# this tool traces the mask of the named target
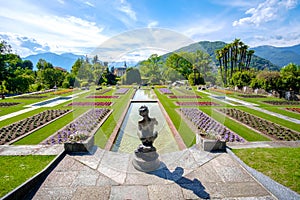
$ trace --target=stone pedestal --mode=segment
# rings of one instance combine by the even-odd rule
[[[135,152],[134,157],[132,163],[135,168],[136,169],[143,172],[149,172],[157,170],[161,165],[161,163],[159,159],[158,158],[159,156],[157,152],[156,151],[153,151],[149,152]]]

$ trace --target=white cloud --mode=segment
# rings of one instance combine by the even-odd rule
[[[61,4],[65,4],[64,0],[56,0]]]
[[[95,7],[95,5],[88,1],[87,1],[83,3],[85,3],[85,4],[91,7]]]
[[[136,12],[131,8],[131,4],[130,4],[125,0],[121,0],[120,3],[121,4],[117,7],[117,11],[118,10],[124,13],[128,16],[133,20],[135,21],[137,20],[136,16]]]
[[[282,16],[285,11],[294,8],[297,4],[297,0],[266,0],[265,2],[261,3],[255,8],[251,8],[246,11],[245,14],[249,14],[251,16],[242,18],[233,22],[232,26],[240,26],[246,24],[252,24],[258,26],[263,23],[278,19],[278,18]]]
[[[194,39],[197,38],[209,35],[211,35],[214,33],[220,32],[224,27],[225,25],[225,23],[221,21],[213,19],[214,20],[210,20],[204,19],[203,20],[197,21],[194,23],[183,27],[183,33],[190,37]]]
[[[157,21],[154,21],[150,22],[147,26],[148,28],[152,28],[157,26],[158,24],[158,22]]]
[[[30,38],[34,38],[42,44],[47,42],[51,51],[56,53],[70,51],[77,52],[85,48],[89,48],[96,47],[108,38],[102,34],[104,27],[101,27],[94,22],[73,16],[59,16],[48,13],[44,10],[37,8],[33,5],[24,5],[23,9],[14,9],[7,7],[0,7],[0,30],[7,33],[12,32],[21,36],[25,36]]]

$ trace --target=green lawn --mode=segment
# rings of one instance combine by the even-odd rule
[[[261,172],[276,181],[298,193],[300,193],[300,148],[256,148],[254,149],[233,149],[232,151],[242,160],[248,165],[256,170]]]
[[[34,156],[30,155],[28,156],[0,156],[0,164],[1,168],[0,173],[0,197],[2,197],[6,194],[11,191],[42,170],[56,157],[54,156]]]
[[[118,95],[121,97],[118,99],[116,99],[114,105],[112,106],[113,112],[105,122],[95,134],[95,145],[99,146],[100,148],[104,148],[107,142],[107,141],[115,128],[120,118],[132,96],[134,91],[133,89],[130,89],[127,93],[123,95]],[[110,93],[106,93],[105,95],[110,95]],[[111,91],[111,95],[112,93],[114,91]]]
[[[169,99],[166,95],[162,95],[156,88],[155,91],[155,92],[158,98],[164,107],[166,111],[171,119],[174,125],[181,136],[183,140],[187,147],[189,147],[195,144],[196,140],[195,134],[186,123],[182,120],[180,116],[176,111],[175,109],[180,107],[174,104],[173,100]]]

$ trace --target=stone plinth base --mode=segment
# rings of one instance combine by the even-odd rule
[[[161,163],[158,158],[159,156],[157,152],[155,151],[151,151],[153,152],[145,152],[147,153],[140,152],[136,152],[134,157],[132,163],[135,168],[136,169],[143,172],[149,172],[157,170],[161,165]]]

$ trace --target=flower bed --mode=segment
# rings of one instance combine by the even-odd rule
[[[298,113],[300,113],[300,108],[286,108],[286,110],[292,111]]]
[[[119,96],[88,96],[85,98],[97,98],[108,99],[119,98]]]
[[[22,96],[14,97],[14,99],[36,99],[45,98],[48,96],[36,95],[26,95]]]
[[[289,129],[280,126],[276,124],[260,118],[243,111],[237,109],[231,108],[223,108],[221,109],[217,109],[221,112],[227,115],[248,126],[253,128],[258,131],[269,136],[278,140],[292,141],[299,140],[300,140],[300,133],[298,133]]]
[[[159,91],[163,94],[172,94],[174,93],[170,90],[166,88],[160,88]]]
[[[70,111],[68,110],[47,110],[40,113],[20,121],[7,126],[0,129],[0,145],[2,145],[9,142],[30,132],[39,128],[45,124],[59,117],[64,114],[65,114]]]
[[[220,105],[214,102],[176,102],[175,101],[176,105],[181,106],[218,106]]]
[[[13,106],[19,104],[18,102],[1,102],[0,105],[0,107],[6,107]]]
[[[64,89],[66,90],[56,91],[51,94],[55,95],[59,95],[68,93],[73,91],[73,89]]]
[[[215,136],[219,136],[221,140],[228,142],[244,142],[244,139],[239,136],[231,131],[227,128],[204,113],[198,109],[196,108],[180,108],[180,110],[185,116],[187,118],[197,127],[200,132],[204,132],[209,134],[212,133],[218,134]]]
[[[248,98],[266,98],[266,96],[260,95],[238,95],[239,97]]]
[[[225,94],[233,94],[233,92],[226,90],[218,89],[210,88],[211,91],[219,92]]]
[[[122,88],[118,89],[115,93],[116,94],[126,94],[128,92],[129,88]]]
[[[93,109],[90,109],[90,110],[79,117],[62,129],[60,130],[52,136],[45,140],[42,144],[51,145],[57,144],[61,144],[67,142],[72,142],[76,143],[78,142],[82,142],[89,138],[91,136],[93,136],[93,132],[94,132],[100,127],[97,127],[105,116],[109,113],[110,110],[105,108],[97,108]]]
[[[262,101],[265,103],[273,105],[300,105],[300,102],[298,101]]]
[[[112,102],[73,102],[67,105],[68,106],[110,106],[114,103]]]
[[[99,94],[100,95],[104,94],[112,90],[110,89],[112,88],[107,88],[109,89],[103,89],[100,91],[95,93],[95,95]]]
[[[201,98],[201,96],[195,95],[185,95],[181,96],[172,95],[168,96],[168,97],[172,99],[178,98],[176,99],[184,99],[197,98]]]

